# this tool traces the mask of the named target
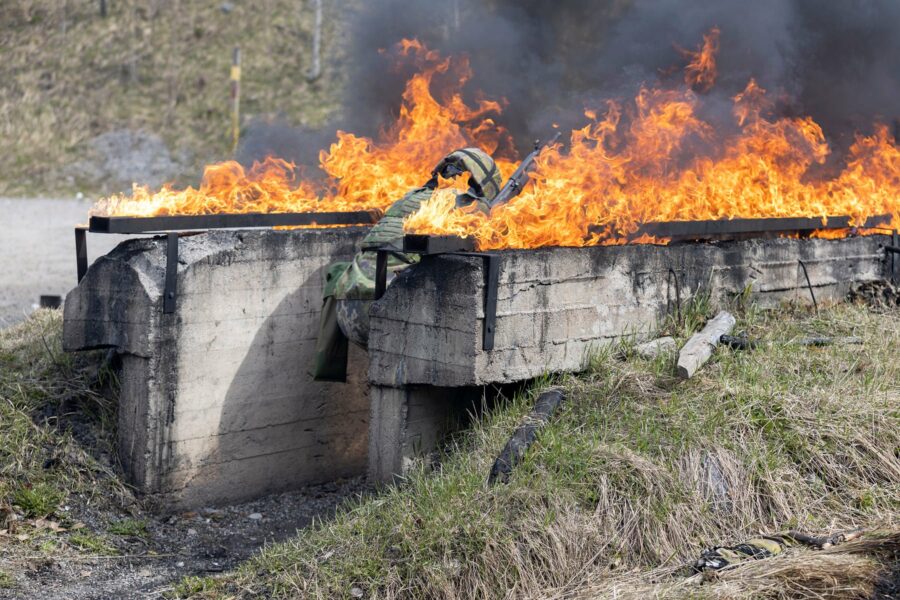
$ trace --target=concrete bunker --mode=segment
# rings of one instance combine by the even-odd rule
[[[365,472],[375,481],[388,481],[402,472],[413,456],[432,449],[493,386],[524,381],[545,373],[579,371],[594,349],[624,337],[646,335],[667,312],[701,292],[710,293],[714,305],[745,292],[764,306],[787,300],[811,302],[811,292],[820,303],[841,299],[853,283],[884,279],[888,270],[883,247],[890,239],[879,235],[836,239],[755,239],[729,242],[498,251],[499,273],[494,346],[483,351],[485,264],[478,256],[432,255],[402,273],[372,307],[368,353],[352,350],[349,383],[315,383],[307,373],[317,331],[324,268],[333,261],[349,259],[365,228],[283,231],[220,231],[183,238],[178,269],[178,303],[174,314],[162,314],[164,239],[130,240],[93,264],[83,282],[66,297],[64,342],[68,351],[111,346],[122,358],[122,392],[119,421],[120,458],[131,480],[141,491],[158,496],[164,507],[185,507],[238,500]]]
[[[365,471],[368,424],[364,352],[355,353],[346,385],[313,382],[307,371],[314,347],[325,267],[333,261],[349,258],[365,229],[349,228],[334,230],[270,231],[217,231],[183,238],[180,243],[177,304],[173,314],[164,314],[162,293],[166,258],[164,238],[129,240],[94,263],[78,287],[66,296],[63,344],[67,350],[111,347],[121,356],[121,388],[118,423],[119,457],[128,478],[140,491],[156,496],[163,507],[180,508],[243,500],[308,484],[355,475]]]

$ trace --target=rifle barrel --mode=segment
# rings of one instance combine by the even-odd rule
[[[534,161],[537,156],[545,146],[555,143],[561,135],[561,132],[557,132],[548,142],[542,144],[539,140],[535,143],[534,149],[522,161],[518,167],[503,186],[491,203],[491,207],[499,205],[509,201],[520,193],[529,180],[529,172],[533,166]]]

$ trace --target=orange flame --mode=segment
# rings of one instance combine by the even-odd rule
[[[685,69],[685,80],[686,84],[699,92],[708,92],[713,86],[718,76],[716,62],[716,55],[718,51],[720,30],[714,26],[703,38],[703,44],[698,51],[681,50],[682,54],[691,60]]]
[[[419,233],[475,236],[480,249],[529,248],[552,245],[571,246],[621,243],[645,221],[706,220],[738,218],[851,216],[853,225],[861,225],[868,216],[892,214],[894,227],[900,227],[900,149],[885,125],[876,125],[873,136],[857,136],[842,171],[830,178],[815,174],[832,154],[821,128],[809,117],[774,117],[765,91],[753,79],[733,100],[734,128],[716,128],[698,115],[704,99],[690,89],[642,88],[632,103],[609,102],[603,115],[587,110],[588,125],[571,133],[567,152],[560,144],[545,148],[537,158],[531,186],[509,203],[494,208],[489,215],[449,206],[445,199],[435,198],[406,220],[405,229]],[[705,37],[703,48],[688,68],[687,84],[695,86],[714,79],[714,52],[717,45],[717,30]]]
[[[328,177],[322,180],[302,180],[303,169],[281,159],[268,158],[246,170],[233,160],[207,166],[199,188],[176,189],[167,185],[155,193],[145,186],[134,185],[131,196],[118,195],[99,201],[91,210],[91,215],[140,216],[217,213],[343,211],[387,207],[411,188],[423,184],[431,170],[445,154],[457,148],[474,145],[494,153],[500,146],[511,147],[508,133],[493,120],[502,110],[501,102],[480,100],[471,108],[464,101],[460,92],[471,74],[468,60],[444,58],[415,40],[402,40],[396,48],[399,59],[411,61],[420,71],[407,82],[398,120],[375,140],[338,130],[336,142],[320,153],[320,167]],[[446,90],[438,99],[431,93],[438,77]],[[509,173],[513,168],[509,160],[499,160],[500,172]]]

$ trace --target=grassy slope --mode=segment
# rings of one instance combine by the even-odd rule
[[[76,355],[64,353],[61,348],[62,314],[57,310],[38,310],[25,323],[0,331],[0,558],[0,588],[14,586],[13,572],[19,573],[34,562],[26,557],[61,557],[85,554],[117,553],[106,532],[83,522],[102,507],[111,507],[118,513],[133,502],[130,492],[121,484],[112,465],[95,459],[101,455],[114,456],[113,445],[115,437],[113,391],[116,384],[113,374],[102,366],[102,356],[95,353]]]
[[[232,48],[239,43],[243,55],[242,112],[245,118],[278,112],[292,122],[317,124],[334,108],[340,73],[328,63],[337,48],[331,14],[327,15],[323,44],[324,74],[313,84],[303,78],[309,63],[312,16],[310,5],[292,0],[233,1],[231,13],[221,11],[222,0],[110,0],[110,14],[105,20],[99,16],[97,0],[5,0],[0,3],[0,138],[6,143],[0,157],[0,194],[59,193],[77,189],[90,191],[98,182],[69,182],[60,175],[64,166],[80,158],[88,140],[102,133],[122,128],[141,129],[161,136],[175,153],[186,151],[192,159],[185,176],[195,180],[203,163],[230,157],[229,74]]]
[[[222,579],[189,579],[178,592],[213,598],[242,596],[347,597],[354,585],[370,597],[540,597],[559,594],[610,597],[632,588],[645,598],[661,595],[665,589],[650,580],[695,557],[704,546],[737,542],[752,534],[798,527],[823,533],[861,525],[896,528],[900,507],[900,364],[894,359],[900,336],[900,313],[879,314],[858,306],[841,306],[821,313],[743,311],[737,327],[773,344],[750,353],[724,349],[693,379],[685,383],[672,379],[673,355],[650,361],[598,356],[588,374],[559,380],[569,394],[564,411],[543,435],[509,485],[486,489],[483,483],[492,461],[530,405],[531,397],[517,397],[463,435],[438,472],[414,471],[404,485],[390,488],[343,511],[336,519],[299,534],[293,541],[271,547],[241,570]],[[778,597],[759,582],[778,581],[744,569],[750,587],[723,580],[718,586],[669,592],[682,597]],[[866,344],[812,349],[780,343],[799,334],[862,335]],[[872,573],[872,562],[853,553],[843,562],[826,562],[825,589],[839,585],[838,574]],[[669,325],[669,331],[683,338],[686,326]],[[784,563],[783,575],[806,560]]]

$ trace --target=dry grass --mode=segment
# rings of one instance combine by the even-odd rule
[[[889,598],[900,590],[889,578],[896,578],[900,564],[900,533],[872,532],[861,539],[821,551],[797,548],[776,559],[750,561],[720,572],[712,572],[688,578],[673,578],[671,571],[637,572],[629,575],[606,577],[584,585],[569,593],[548,594],[540,597],[570,600],[613,598],[620,600],[646,600],[651,598],[729,600],[839,600]]]
[[[779,558],[722,575],[722,581],[700,591],[648,583],[655,572],[672,572],[708,546],[736,543],[757,533],[796,528],[822,533],[864,526],[896,531],[900,504],[900,367],[894,353],[900,338],[900,312],[876,313],[860,306],[840,306],[817,315],[788,309],[766,314],[750,308],[741,313],[738,327],[771,344],[750,353],[724,349],[692,380],[680,383],[672,377],[674,356],[619,362],[611,352],[597,357],[589,373],[553,382],[567,387],[568,399],[559,417],[547,427],[507,486],[485,487],[490,464],[542,385],[489,414],[459,439],[436,473],[421,466],[402,484],[360,501],[330,521],[298,534],[292,541],[269,548],[238,573],[219,580],[198,580],[177,591],[201,597],[344,597],[356,586],[369,598],[487,598],[568,595],[592,597],[591,590],[613,590],[616,582],[664,596],[729,598],[760,597],[840,598],[829,590],[828,573],[839,575],[833,589],[868,589],[879,563],[864,555],[816,553],[816,564],[805,558]],[[802,334],[861,335],[864,346],[835,346],[813,349],[781,343]],[[691,327],[667,327],[682,339]],[[685,320],[699,323],[703,307]],[[817,564],[815,573],[802,565]],[[607,597],[626,597],[616,591]]]
[[[255,0],[251,2],[231,2],[231,13],[222,11],[223,0],[118,0],[109,2],[109,17],[100,18],[97,0],[3,0],[0,5],[0,135],[8,144],[0,157],[0,194],[55,193],[96,190],[100,182],[71,181],[64,177],[65,166],[82,157],[89,140],[103,132],[125,128],[159,134],[176,155],[185,155],[185,179],[196,180],[204,163],[230,157],[229,77],[232,47],[241,45],[243,58],[242,107],[244,118],[277,114],[297,124],[319,124],[337,107],[341,73],[326,61],[323,76],[313,84],[303,77],[309,65],[312,7],[294,0]],[[335,16],[329,11],[323,41],[323,60],[333,60],[340,48],[334,28]]]
[[[20,325],[0,330],[0,558],[4,572],[20,571],[28,561],[20,558],[28,556],[55,556],[96,550],[82,540],[96,539],[78,520],[107,507],[119,508],[134,502],[132,496],[119,480],[114,465],[97,459],[98,455],[114,456],[115,428],[114,424],[116,383],[111,371],[104,365],[102,353],[66,354],[61,349],[62,311],[41,309]]]

